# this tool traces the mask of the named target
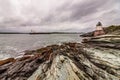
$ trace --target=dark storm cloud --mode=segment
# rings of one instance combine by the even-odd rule
[[[73,13],[70,18],[73,22],[75,20],[80,20],[82,17],[93,14],[93,13],[97,12],[97,9],[106,3],[107,0],[103,3],[103,2],[104,1],[100,0],[97,1],[94,0],[90,2],[86,2],[85,4],[79,5],[81,4],[76,4],[72,6],[72,11]]]
[[[97,12],[97,9],[106,3],[107,0],[103,3],[103,1],[99,0],[100,1],[93,0],[92,1],[84,2],[84,4],[82,3],[81,5],[81,2],[75,4],[66,9],[67,10],[71,11],[72,13],[69,18],[68,20],[73,21],[79,20],[83,17],[91,14]],[[93,4],[93,5],[92,6],[92,4]]]
[[[83,31],[94,29],[95,25],[98,21],[102,21],[105,25],[105,26],[113,24],[119,24],[120,18],[119,16],[120,12],[120,0],[59,0],[61,1],[55,0],[33,0],[35,1],[29,0],[0,0],[0,26],[3,31],[4,27],[9,29],[11,25],[12,27],[18,27],[22,26],[20,31],[25,31],[31,30],[31,28],[35,29],[39,31],[50,31],[48,30],[55,31],[80,31],[85,30]],[[27,26],[27,28],[22,27],[24,26]],[[14,28],[15,31],[16,28]],[[92,26],[94,27],[91,27]]]
[[[72,3],[68,2],[57,8],[55,12],[54,13],[50,12],[49,15],[46,16],[42,21],[42,23],[47,22],[49,23],[54,22],[62,22],[69,21],[73,22],[78,20],[82,20],[80,19],[83,18],[86,16],[99,12],[98,9],[100,8],[107,3],[111,2],[113,0],[104,0],[106,1],[100,0],[93,0],[91,1],[86,1],[82,3],[78,1],[78,2],[71,5],[71,4]],[[61,16],[62,14],[67,13],[68,12],[71,14],[67,14],[70,16],[65,15],[67,16]],[[57,18],[56,20],[56,16],[58,16]]]

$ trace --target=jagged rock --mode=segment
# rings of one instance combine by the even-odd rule
[[[14,62],[16,60],[13,58],[9,58],[5,60],[1,60],[0,62],[0,66],[11,62]]]
[[[120,49],[120,36],[118,35],[102,35],[104,36],[93,37],[89,38],[85,38],[83,39],[83,43],[86,43],[90,45],[98,46],[108,48]],[[85,39],[87,40],[84,40]]]
[[[16,59],[15,62],[10,62],[6,64],[1,65],[0,68],[0,80],[119,80],[120,78],[120,66],[112,64],[105,60],[101,58],[97,55],[93,55],[94,53],[95,52],[90,52],[86,49],[85,49],[83,44],[77,43],[64,43],[60,45],[53,45],[49,46],[39,49],[27,52],[25,53],[27,54],[23,55],[27,57],[25,57]],[[25,55],[33,55],[31,56],[27,56]]]

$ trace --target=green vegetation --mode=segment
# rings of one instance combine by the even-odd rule
[[[109,34],[115,34],[120,35],[120,25],[112,25],[110,26],[106,28],[105,27],[105,32]]]
[[[110,25],[112,26],[105,27],[104,30],[106,34],[107,34],[120,35],[120,25]],[[79,36],[86,37],[93,37],[94,33],[94,31],[86,33],[85,33]],[[99,22],[99,24],[100,24],[100,23]]]

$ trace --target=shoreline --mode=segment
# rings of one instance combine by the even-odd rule
[[[82,34],[82,32],[42,32],[30,33],[11,33],[7,32],[9,33],[6,33],[2,32],[4,33],[0,32],[0,34],[28,34],[32,35],[33,33],[33,35],[44,34]]]
[[[65,77],[62,78],[66,78],[70,77],[76,79],[90,79],[88,80],[97,79],[95,80],[102,78],[100,79],[108,79],[110,78],[114,80],[119,80],[120,76],[119,71],[120,65],[117,63],[120,63],[119,61],[120,53],[119,55],[120,50],[118,49],[114,49],[110,47],[106,47],[106,48],[98,44],[96,45],[97,40],[99,42],[98,38],[94,38],[90,41],[86,43],[64,43],[57,45],[50,45],[39,49],[31,50],[26,51],[23,57],[16,58],[9,58],[5,60],[0,61],[0,75],[1,73],[0,79],[6,78],[7,79],[18,79],[33,80],[38,79],[38,80],[42,79],[41,80],[45,79],[50,78],[53,80],[57,80],[50,76],[43,76],[46,75],[50,75],[49,71],[50,73],[51,71],[54,75],[54,77],[60,78],[55,75],[60,75],[58,74],[60,73],[63,74],[58,67],[56,67],[54,66],[61,65],[67,66],[71,69],[66,72],[65,71],[66,75],[67,76],[61,75]],[[64,72],[67,68],[60,66],[59,66]],[[105,74],[108,76],[104,76],[101,74],[97,72],[100,71]],[[58,72],[59,70],[59,73],[56,72],[53,72],[53,69],[57,69]],[[45,72],[38,72],[42,70],[41,69],[45,70]],[[78,71],[79,75],[77,73],[76,75],[76,70]],[[99,38],[102,41],[107,39],[101,39]],[[86,77],[82,75],[83,74],[89,77]],[[92,67],[88,65],[96,66],[94,67]],[[81,74],[82,78],[78,76]],[[98,51],[100,54],[95,53]],[[103,58],[106,56],[105,55],[109,57]],[[6,76],[9,74],[11,76]],[[75,75],[72,77],[73,73]],[[111,50],[109,53],[108,50]],[[106,54],[103,54],[103,52],[106,53]],[[68,77],[67,74],[70,74]],[[106,46],[110,46],[112,45],[108,45]],[[73,71],[72,69],[73,67],[74,69]],[[113,58],[117,57],[116,58],[116,59]],[[86,69],[83,68],[87,67],[86,68]],[[21,72],[24,71],[24,73]],[[107,43],[102,43],[105,44]],[[85,59],[86,61],[83,60]],[[112,64],[115,63],[117,64]],[[29,67],[32,66],[34,67]],[[108,68],[110,69],[105,69]],[[91,70],[90,72],[88,71]],[[5,74],[8,73],[7,75]],[[81,71],[82,69],[82,73]],[[36,77],[37,75],[37,79]],[[102,55],[104,56],[101,56]],[[107,61],[108,60],[110,61]],[[45,67],[42,67],[43,66]],[[86,70],[87,69],[89,70]]]

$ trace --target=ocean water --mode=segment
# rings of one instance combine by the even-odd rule
[[[11,57],[17,57],[22,55],[22,53],[23,55],[25,50],[30,50],[38,48],[47,46],[48,45],[55,44],[59,44],[65,42],[81,42],[81,37],[79,37],[79,34],[39,34],[35,35],[25,34],[0,34],[0,60],[5,59]]]

